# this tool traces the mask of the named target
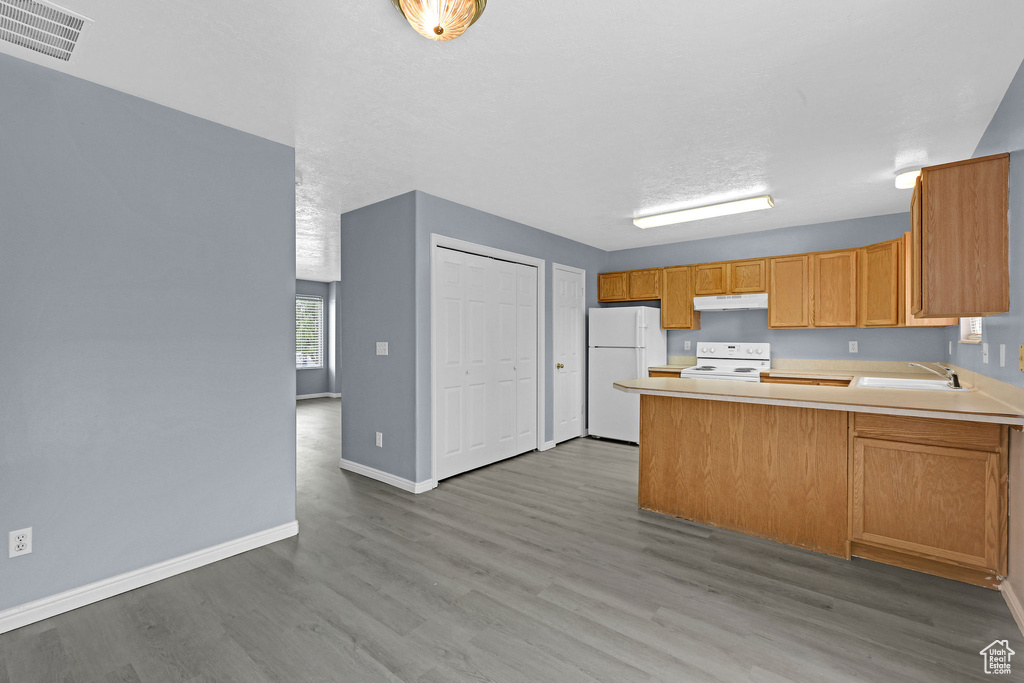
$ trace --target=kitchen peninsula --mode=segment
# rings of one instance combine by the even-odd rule
[[[1007,443],[1009,426],[1024,425],[1023,414],[981,391],[952,392],[899,390],[857,387],[858,375],[851,373],[849,386],[740,382],[655,377],[614,383],[618,390],[641,395],[639,507],[846,558],[857,556],[993,588],[1006,572]]]

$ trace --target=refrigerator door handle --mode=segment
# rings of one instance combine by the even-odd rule
[[[636,313],[635,340],[636,340],[635,346],[638,348],[642,346],[641,332],[643,327],[643,318],[642,311],[638,310]]]

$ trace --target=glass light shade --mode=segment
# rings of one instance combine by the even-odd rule
[[[913,189],[916,183],[916,179],[922,171],[918,170],[909,171],[898,174],[895,178],[895,187],[898,189]]]
[[[460,36],[480,17],[486,6],[486,0],[391,0],[397,9],[403,14],[415,30],[423,36],[436,41],[445,41],[452,40]]]
[[[644,229],[728,215],[774,208],[774,199],[767,195],[758,197],[687,209],[679,211],[634,219],[634,224],[638,227]]]

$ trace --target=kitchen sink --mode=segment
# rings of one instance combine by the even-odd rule
[[[933,380],[929,379],[909,379],[874,377],[861,377],[855,386],[869,388],[883,388],[940,391],[970,391],[965,388],[951,388],[947,382],[940,379]]]

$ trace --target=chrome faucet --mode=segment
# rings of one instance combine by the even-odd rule
[[[914,362],[910,362],[909,365],[919,367],[948,380],[947,385],[952,388],[957,389],[962,388],[957,374],[953,369],[938,363],[935,364],[944,369],[946,373],[942,373],[932,368],[922,364]]]

